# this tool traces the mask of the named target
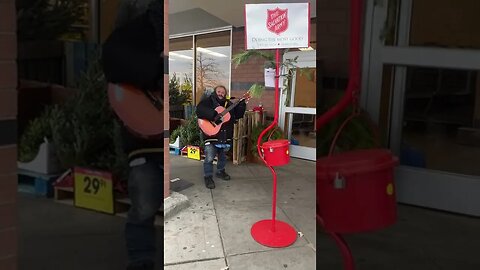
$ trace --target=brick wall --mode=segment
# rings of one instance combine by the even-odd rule
[[[232,64],[231,79],[232,83],[231,96],[241,97],[252,84],[257,83],[264,84],[264,60],[259,58],[255,58],[246,63],[241,65],[236,68],[234,64]],[[244,50],[245,50],[245,34],[243,26],[242,28],[233,29],[232,38],[232,55],[234,55]],[[264,107],[269,111],[271,111],[273,107],[273,99],[271,93],[275,92],[270,89],[263,95],[261,100],[253,99],[248,105],[247,110],[257,105],[261,102]]]
[[[231,77],[232,83],[231,96],[240,97],[249,89],[251,85],[255,83],[264,84],[264,67],[265,61],[260,58],[252,58],[250,61],[235,68],[235,64],[232,64],[232,70]],[[267,110],[267,115],[273,115],[274,109],[274,88],[267,88],[261,99],[252,99],[247,106],[247,109],[251,109],[261,103],[263,107]],[[245,50],[245,34],[243,26],[242,28],[233,29],[232,38],[232,55],[234,55],[244,50]]]
[[[170,194],[170,178],[169,174],[170,170],[169,153],[169,136],[167,136],[164,141],[164,150],[165,148],[164,155],[164,198],[167,198]],[[169,47],[168,28],[168,1],[164,1],[164,6],[164,55],[168,56]],[[169,100],[168,91],[164,91],[164,110],[165,114],[164,119],[164,130],[169,130]],[[168,89],[168,83],[169,79],[168,72],[168,68],[166,68],[164,72],[165,73],[164,78],[164,89]],[[168,67],[168,57],[165,57],[165,66]]]
[[[16,144],[16,129],[17,101],[16,84],[17,86],[16,49],[16,29],[15,0],[0,0],[0,269],[5,270],[12,270],[17,268],[17,218],[16,193],[17,189],[16,160],[17,151]]]

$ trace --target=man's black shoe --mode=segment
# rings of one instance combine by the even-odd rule
[[[209,177],[204,177],[206,187],[210,189],[214,189],[215,188],[215,184],[213,179],[212,176],[207,176]]]
[[[216,174],[217,177],[222,179],[225,180],[229,180],[232,178],[224,171],[226,170],[220,170],[222,171],[218,171]]]

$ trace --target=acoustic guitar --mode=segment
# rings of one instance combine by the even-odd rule
[[[245,100],[249,100],[251,97],[249,92],[246,92],[240,99],[231,105],[227,108],[226,108],[222,106],[218,106],[214,109],[218,113],[217,117],[221,119],[221,123],[217,124],[213,121],[211,121],[203,119],[198,119],[198,124],[200,128],[205,134],[209,136],[213,136],[217,134],[220,130],[223,124],[231,120],[231,116],[229,112],[237,106],[241,101]]]
[[[108,98],[112,108],[128,129],[135,134],[141,137],[156,137],[162,134],[164,130],[164,122],[163,99],[158,95],[163,95],[163,91],[156,92],[144,91],[130,85],[124,84],[116,84],[108,83]]]

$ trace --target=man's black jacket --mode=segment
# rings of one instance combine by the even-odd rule
[[[163,7],[162,1],[153,1],[148,10],[116,28],[107,39],[103,45],[102,52],[102,59],[104,72],[108,82],[115,83],[127,83],[143,90],[148,90],[152,91],[163,90],[164,64],[164,59],[161,54],[163,51]]]
[[[129,5],[124,5],[123,10],[119,10],[119,18],[117,18],[117,27],[106,40],[102,47],[102,60],[103,68],[107,81],[111,83],[127,83],[143,90],[158,91],[163,91],[164,63],[164,59],[161,54],[164,49],[163,41],[164,29],[163,1],[157,0],[152,0],[145,12],[145,6],[129,9]],[[142,156],[158,149],[163,149],[163,138],[146,139],[135,136],[131,133],[122,125],[121,129],[123,148],[132,160],[142,151]],[[141,1],[144,4],[149,1]],[[120,16],[127,14],[128,12],[128,16]]]
[[[223,123],[220,132],[213,136],[209,136],[202,132],[204,142],[225,143],[232,144],[233,132],[233,128],[234,124],[237,119],[243,118],[246,108],[246,102],[240,102],[234,109],[229,112],[231,116],[230,122]],[[213,121],[218,113],[214,110],[219,105],[215,98],[213,93],[211,96],[207,97],[201,101],[197,106],[196,111],[198,118]],[[233,104],[231,101],[226,101],[226,104],[221,104],[220,106],[227,108]]]

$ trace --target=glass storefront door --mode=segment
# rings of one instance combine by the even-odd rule
[[[292,85],[290,91],[285,91],[281,93],[280,102],[280,116],[279,125],[287,135],[291,145],[290,150],[291,156],[309,160],[316,160],[316,90],[316,70],[315,55],[316,51],[295,51],[287,53],[282,57],[285,59],[293,59],[298,56],[297,69],[293,72]]]
[[[400,165],[397,171],[397,195],[400,202],[472,215],[480,216],[480,170],[475,162],[480,156],[480,59],[480,29],[473,25],[480,25],[480,18],[473,10],[479,10],[480,2],[471,0],[431,0],[375,1],[368,1],[366,16],[367,26],[364,59],[363,87],[362,103],[378,122],[388,146],[400,157]]]

